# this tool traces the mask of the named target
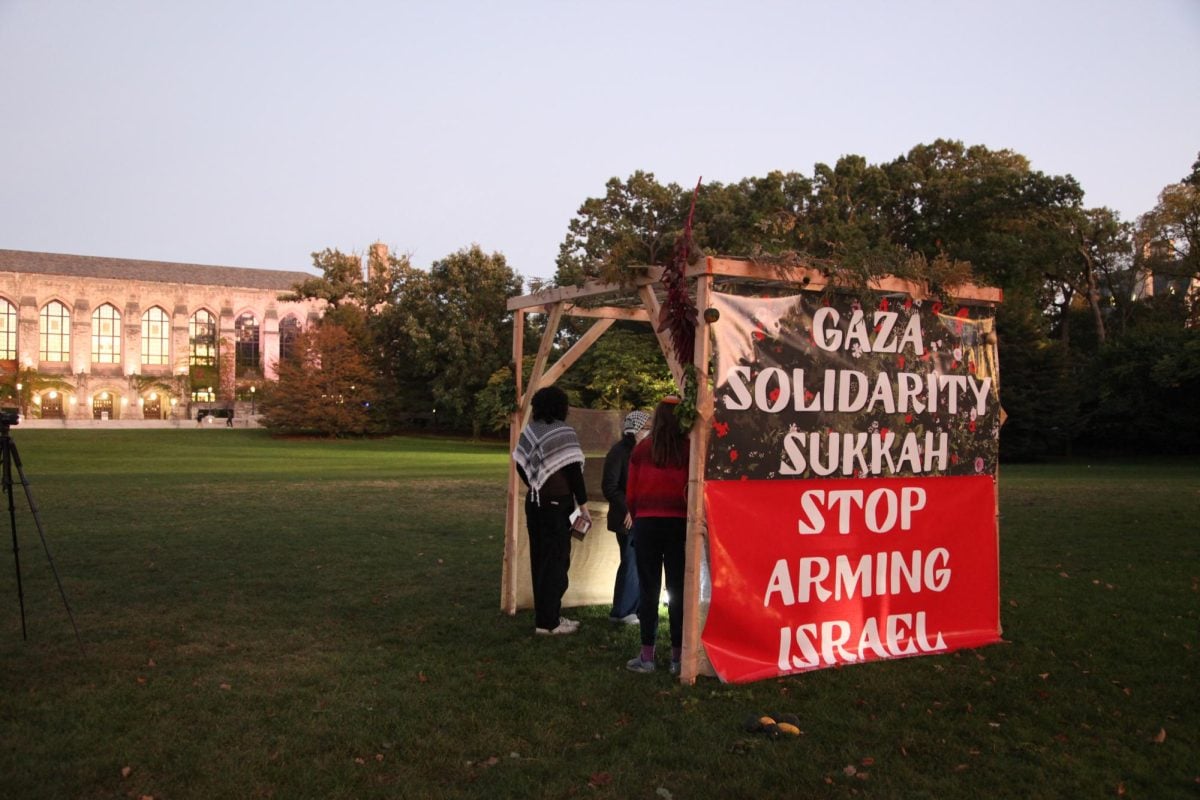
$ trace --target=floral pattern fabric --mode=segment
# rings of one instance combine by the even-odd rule
[[[716,339],[715,406],[706,464],[707,480],[845,478],[996,475],[1000,413],[994,313],[988,308],[889,294],[857,297],[808,293],[782,297],[750,297],[716,293],[711,302],[721,315],[712,328]]]

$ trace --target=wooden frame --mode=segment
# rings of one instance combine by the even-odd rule
[[[675,357],[668,336],[657,328],[662,307],[654,290],[662,275],[662,267],[646,267],[628,284],[588,282],[580,286],[555,287],[508,299],[507,308],[514,313],[513,356],[517,409],[511,417],[510,450],[514,448],[528,415],[533,392],[554,382],[619,319],[651,323],[677,385],[682,387],[683,369]],[[697,421],[692,430],[688,483],[683,648],[679,680],[690,684],[707,669],[700,647],[700,587],[707,532],[704,507],[704,469],[714,404],[708,371],[712,343],[703,319],[697,332],[694,359],[697,382]],[[739,259],[707,257],[691,265],[686,274],[693,282],[697,308],[704,311],[717,280],[752,284],[765,282],[806,291],[821,291],[838,286],[825,270],[812,266],[771,264]],[[514,464],[509,463],[501,610],[510,615],[517,613],[514,559],[518,551],[520,482]],[[547,362],[563,316],[599,320],[551,366]],[[527,386],[522,374],[525,318],[530,313],[546,314],[547,320]],[[950,298],[962,304],[994,306],[1002,301],[1001,289],[964,284],[955,288]],[[918,282],[887,276],[869,282],[870,291],[905,294],[919,300],[929,296],[925,286]]]

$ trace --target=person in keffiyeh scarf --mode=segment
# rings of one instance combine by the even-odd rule
[[[568,409],[568,398],[559,387],[551,386],[536,391],[531,402],[531,420],[520,435],[513,457],[519,476],[529,488],[525,503],[535,610],[535,633],[557,635],[575,633],[580,623],[560,616],[562,598],[568,587],[571,545],[571,518],[577,506],[581,516],[590,522],[583,472],[584,456],[575,431],[565,423]]]

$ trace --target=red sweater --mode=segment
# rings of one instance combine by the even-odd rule
[[[628,509],[633,517],[687,518],[688,450],[685,446],[683,463],[679,466],[656,467],[651,459],[651,441],[647,437],[636,445],[630,457],[626,496]]]

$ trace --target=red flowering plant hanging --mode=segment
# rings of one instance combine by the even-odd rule
[[[697,391],[694,357],[695,338],[698,321],[698,310],[689,292],[686,272],[693,248],[693,221],[696,203],[701,182],[698,181],[683,231],[676,241],[670,262],[664,268],[661,281],[666,293],[665,299],[661,307],[658,331],[669,335],[676,360],[683,367],[684,384],[681,388],[681,401],[676,410],[676,416],[682,429],[686,432],[692,427],[697,415],[696,401]]]

